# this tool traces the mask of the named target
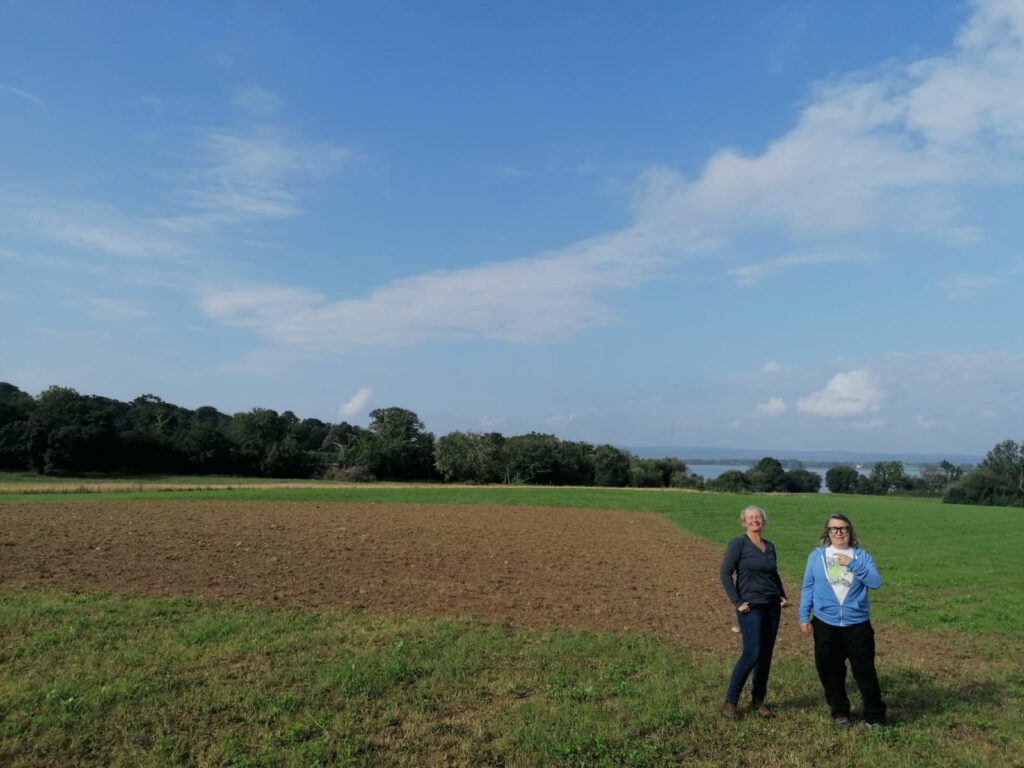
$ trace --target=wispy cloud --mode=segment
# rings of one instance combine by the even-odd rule
[[[107,321],[124,321],[149,317],[151,314],[140,301],[135,300],[115,299],[100,297],[90,297],[83,302],[89,316],[95,319]]]
[[[856,415],[879,410],[885,397],[875,377],[867,370],[855,370],[836,374],[830,379],[823,389],[797,401],[797,411],[811,415],[831,417]]]
[[[283,99],[277,94],[260,86],[253,85],[237,89],[234,94],[233,101],[235,106],[243,111],[254,115],[263,116],[273,115],[281,110],[284,105]]]
[[[5,92],[26,100],[38,106],[45,106],[45,102],[40,98],[26,91],[4,83],[0,83],[0,92]]]
[[[343,418],[349,418],[364,413],[372,399],[373,395],[372,390],[366,387],[362,387],[344,404],[339,409],[339,415]]]
[[[727,272],[741,285],[752,285],[778,271],[802,267],[856,261],[865,261],[870,258],[865,254],[857,252],[821,251],[816,252],[793,254],[731,269]]]
[[[252,329],[270,342],[312,352],[341,352],[415,345],[433,341],[461,339],[488,339],[519,343],[538,343],[612,320],[613,314],[598,300],[603,296],[649,279],[663,260],[667,244],[635,229],[591,240],[555,254],[399,279],[363,297],[330,302],[322,294],[295,288],[272,286],[199,290],[197,303],[208,316],[234,326]]]
[[[935,284],[949,299],[961,299],[972,298],[988,292],[1002,284],[1003,280],[997,277],[980,275],[960,274],[935,282]]]
[[[56,199],[38,190],[12,185],[0,185],[0,222],[11,231],[24,231],[47,240],[106,255],[135,260],[169,256],[181,252],[181,246],[149,224],[133,219],[114,207],[94,201]]]
[[[288,141],[274,129],[262,129],[251,134],[242,134],[225,131],[211,131],[203,139],[204,163],[189,174],[186,203],[195,213],[164,219],[164,224],[176,229],[193,230],[255,221],[285,218],[300,213],[299,192],[305,182],[324,178],[334,174],[353,156],[351,150],[328,143],[305,145]]]
[[[541,342],[614,320],[611,298],[618,292],[651,280],[687,256],[731,245],[740,238],[767,232],[790,254],[778,256],[778,247],[730,273],[740,284],[751,285],[776,272],[870,258],[842,240],[850,235],[890,231],[928,233],[943,239],[980,236],[961,216],[956,191],[965,187],[1019,182],[1024,176],[1024,101],[1015,97],[1024,78],[1024,16],[1012,2],[973,2],[971,17],[946,55],[833,79],[817,85],[793,128],[754,154],[728,147],[712,154],[693,180],[665,166],[646,169],[634,182],[633,223],[625,229],[545,254],[455,271],[406,277],[358,297],[338,297],[281,287],[290,298],[268,308],[261,304],[262,288],[204,291],[200,304],[210,316],[229,324],[249,328],[272,344],[292,345],[322,354],[459,339],[491,339],[513,342]],[[330,146],[308,152],[279,150],[273,136],[242,136],[221,132],[209,137],[214,162],[191,197],[201,219],[290,216],[299,209],[292,188],[294,177],[345,163],[346,152]],[[804,408],[819,407],[812,396]]]

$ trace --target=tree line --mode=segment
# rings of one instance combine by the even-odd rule
[[[767,456],[746,471],[730,470],[707,482],[676,458],[642,458],[615,446],[563,440],[551,434],[534,433],[507,437],[499,433],[453,432],[435,439],[413,411],[398,407],[371,410],[369,427],[298,418],[293,412],[259,408],[229,416],[208,405],[191,411],[147,393],[127,402],[95,395],[82,395],[70,387],[52,386],[35,397],[8,383],[0,382],[0,469],[51,474],[107,473],[212,474],[291,478],[325,478],[356,481],[380,480],[703,489],[727,492],[817,492],[822,485],[820,475],[802,468],[786,469],[781,461]],[[969,471],[945,461],[922,469],[919,477],[910,477],[901,462],[878,462],[866,477],[849,465],[830,468],[824,482],[832,493],[888,494],[911,493],[941,495],[946,502],[1024,506],[1024,444],[1008,440],[995,446],[978,466]]]
[[[53,386],[34,397],[11,384],[0,382],[0,469],[50,474],[107,473],[229,474],[247,476],[302,478],[317,477],[357,481],[387,480],[609,486],[700,488],[704,481],[677,458],[641,458],[613,446],[561,440],[553,435],[536,433],[507,437],[497,433],[453,432],[436,440],[413,411],[398,407],[371,410],[368,428],[341,422],[336,424],[261,407],[229,416],[208,405],[191,411],[147,393],[129,402],[93,395],[82,395],[70,387]]]
[[[907,494],[940,495],[946,503],[1004,506],[1024,506],[1024,443],[1007,440],[998,444],[990,450],[980,464],[969,470],[944,460],[937,465],[922,467],[919,477],[908,476],[902,462],[877,462],[866,477],[852,466],[838,466],[830,468],[826,474],[826,487],[834,493],[883,495],[892,494]]]

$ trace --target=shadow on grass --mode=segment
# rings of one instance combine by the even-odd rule
[[[1002,705],[1011,694],[1006,684],[989,681],[959,681],[950,683],[915,670],[903,669],[888,672],[880,676],[883,696],[889,707],[890,721],[900,724],[909,724],[921,719],[952,712],[977,712],[981,707]],[[816,686],[801,695],[787,697],[776,705],[779,710],[795,710],[820,708],[827,713],[827,706],[821,688]],[[859,714],[861,702],[858,689],[852,675],[848,675],[847,688],[855,714]]]
[[[979,707],[1002,705],[1007,698],[1008,690],[1006,684],[989,681],[958,681],[950,683],[915,670],[903,669],[884,675],[881,680],[884,695],[892,708],[897,709],[900,721],[909,723],[928,716],[959,711],[977,712]]]

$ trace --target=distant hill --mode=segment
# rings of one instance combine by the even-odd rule
[[[792,459],[807,463],[838,464],[868,464],[880,461],[901,461],[907,464],[933,464],[943,460],[958,464],[978,464],[984,456],[972,454],[921,453],[867,453],[847,451],[807,451],[793,450],[688,446],[627,447],[626,449],[640,457],[649,458],[676,457],[687,463],[710,463],[756,461],[769,455],[780,460]]]

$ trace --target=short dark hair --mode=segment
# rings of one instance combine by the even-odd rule
[[[832,543],[829,534],[829,522],[834,519],[840,520],[846,523],[849,527],[849,536],[848,541],[851,547],[859,547],[859,541],[856,535],[852,521],[847,516],[838,513],[829,515],[825,522],[824,528],[819,541],[820,544],[827,547]]]

